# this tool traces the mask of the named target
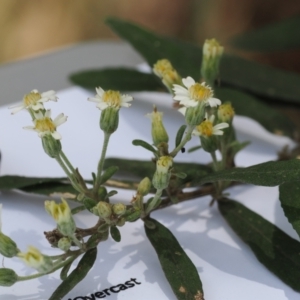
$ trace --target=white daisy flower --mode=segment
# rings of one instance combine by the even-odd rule
[[[37,131],[37,132],[40,138],[46,135],[52,135],[53,139],[59,140],[61,139],[61,135],[56,131],[56,128],[67,121],[67,116],[66,116],[62,113],[57,116],[53,121],[51,118],[51,110],[47,110],[44,115],[42,112],[35,113],[35,115],[34,126],[27,126],[23,128],[26,129]]]
[[[213,90],[209,86],[204,83],[196,83],[192,77],[182,78],[182,81],[185,87],[175,84],[174,83],[173,88],[175,95],[173,99],[179,101],[179,103],[186,107],[196,107],[199,103],[204,102],[208,106],[215,107],[221,104],[221,101],[218,99],[213,97]]]
[[[206,137],[209,137],[213,135],[223,135],[223,133],[222,129],[230,127],[229,126],[229,124],[224,122],[216,125],[215,126],[213,125],[215,117],[216,116],[212,115],[207,119],[207,118],[197,126],[196,127],[192,133],[195,135]]]
[[[57,101],[58,98],[54,90],[50,90],[46,92],[41,93],[37,92],[39,91],[35,89],[30,92],[30,93],[25,95],[23,98],[22,102],[8,108],[13,109],[11,114],[14,114],[18,112],[23,109],[31,109],[35,111],[37,111],[41,109],[44,109],[43,103],[46,102],[50,100],[55,101]]]
[[[105,91],[100,87],[99,86],[96,90],[97,94],[93,97],[89,97],[88,100],[94,102],[98,103],[97,106],[100,110],[104,110],[108,107],[113,107],[117,109],[120,109],[120,107],[129,107],[132,105],[129,102],[133,100],[133,97],[125,94],[123,96],[120,92],[111,90]]]

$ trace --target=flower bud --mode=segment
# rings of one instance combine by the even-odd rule
[[[184,113],[185,117],[186,123],[191,126],[194,126],[199,124],[203,121],[205,114],[205,109],[206,105],[204,102],[200,102],[194,107],[189,107],[178,110]]]
[[[233,108],[230,102],[228,102],[219,106],[218,109],[217,113],[218,119],[221,122],[225,122],[229,124],[231,124],[235,113]]]
[[[125,225],[126,221],[126,219],[122,217],[122,218],[119,219],[116,224],[118,227],[121,227]]]
[[[0,252],[3,256],[11,258],[12,257],[16,256],[19,251],[16,244],[12,239],[1,232],[0,233]]]
[[[116,203],[118,204],[114,204],[112,207],[113,213],[117,215],[121,215],[125,213],[126,211],[126,206],[122,203]]]
[[[116,131],[118,127],[119,121],[119,109],[114,107],[108,107],[103,110],[102,109],[100,120],[100,128],[106,133],[110,134]]]
[[[173,164],[173,158],[170,156],[161,156],[158,160],[156,164],[156,169],[152,182],[153,186],[157,189],[163,189],[167,187],[168,186],[171,175],[170,170]]]
[[[53,158],[57,157],[60,153],[62,149],[61,143],[60,140],[54,139],[52,135],[48,134],[42,137],[42,143],[45,153],[49,155],[49,156]]]
[[[139,183],[138,187],[137,192],[139,195],[146,196],[149,192],[151,188],[151,182],[149,178],[147,177],[146,177]]]
[[[65,252],[69,250],[71,246],[71,240],[70,242],[69,238],[65,237],[62,237],[58,242],[58,248]]]
[[[18,275],[12,269],[6,268],[0,268],[0,286],[11,286],[18,281]]]
[[[151,130],[153,142],[155,146],[157,146],[161,143],[168,143],[169,139],[168,135],[164,127],[162,120],[163,113],[162,112],[158,112],[155,106],[154,105],[154,110],[152,113],[145,115],[150,118],[152,122],[152,132]]]
[[[111,205],[109,203],[102,201],[100,201],[97,205],[98,213],[100,217],[105,219],[110,217],[112,213]]]
[[[73,236],[74,233],[76,229],[76,225],[73,219],[70,208],[66,200],[62,198],[62,203],[58,204],[53,201],[45,201],[45,208],[48,213],[52,216],[57,224],[58,229],[63,235],[68,236]]]
[[[173,68],[172,64],[171,63],[168,59],[160,59],[162,60],[158,60],[153,66],[153,72],[160,78],[162,78],[164,73],[169,70],[172,70]]]
[[[22,253],[18,253],[18,257],[20,257],[28,266],[33,268],[37,270],[38,272],[42,273],[46,273],[52,270],[53,266],[53,263],[50,257],[44,255],[36,248],[32,246],[29,246],[27,252]]]
[[[206,40],[203,47],[203,55],[201,67],[201,74],[205,81],[211,84],[216,80],[219,74],[219,65],[224,49],[218,42],[215,38],[210,40]]]

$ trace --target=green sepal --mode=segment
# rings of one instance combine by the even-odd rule
[[[112,237],[116,242],[120,242],[121,240],[121,235],[119,229],[115,226],[111,226],[110,229],[110,233]]]
[[[89,250],[83,255],[83,256],[77,266],[70,274],[58,287],[54,292],[49,299],[50,300],[56,300],[61,299],[71,291],[78,283],[84,279],[94,264],[97,256],[97,248],[93,248]]]
[[[295,290],[300,292],[300,243],[292,238],[273,224],[238,202],[228,199],[224,199],[217,202],[221,213],[231,227],[240,238],[247,244],[248,244],[260,262],[284,282]]]
[[[185,131],[187,127],[186,125],[182,125],[179,129],[176,135],[175,143],[175,147],[177,147],[180,143],[181,142]]]
[[[196,299],[203,300],[203,290],[201,281],[197,269],[178,242],[174,235],[163,225],[154,219],[153,219],[148,220],[155,226],[148,226],[145,222],[145,231],[148,238],[155,250],[158,256],[161,265],[167,279],[174,293],[179,300]]]

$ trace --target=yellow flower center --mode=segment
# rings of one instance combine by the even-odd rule
[[[23,101],[26,107],[33,105],[34,105],[38,102],[37,101],[41,99],[41,95],[40,93],[32,92],[24,96]]]
[[[231,104],[229,103],[225,103],[221,105],[220,105],[218,109],[218,118],[224,122],[228,122],[228,121],[232,120],[233,117],[235,113],[233,108]]]
[[[40,132],[48,132],[46,131],[54,132],[56,130],[56,126],[55,125],[51,119],[47,117],[44,117],[46,118],[40,119],[35,120],[35,129]]]
[[[207,121],[203,121],[200,125],[199,124],[196,128],[201,135],[204,136],[208,137],[212,135],[213,133],[213,125],[210,121],[206,120]]]
[[[156,62],[153,67],[153,70],[156,75],[160,77],[163,77],[163,74],[167,71],[173,70],[173,68],[169,60],[165,59],[161,59]]]
[[[102,97],[103,101],[109,105],[110,106],[114,107],[119,108],[121,104],[121,96],[120,92],[111,90],[105,91]]]
[[[198,83],[196,83],[190,87],[189,90],[190,98],[196,101],[202,102],[200,101],[205,101],[213,96],[212,90],[208,87],[202,85]]]

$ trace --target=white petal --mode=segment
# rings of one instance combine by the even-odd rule
[[[121,105],[119,106],[124,107],[129,107],[132,105],[129,103],[121,103]]]
[[[32,109],[36,111],[37,110],[45,108],[44,107],[42,103],[36,103],[36,104],[31,106]]]
[[[223,135],[224,134],[223,131],[219,130],[213,130],[213,135]]]
[[[182,107],[177,110],[184,115],[185,115],[187,107],[186,109],[186,107]]]
[[[53,122],[55,125],[57,127],[66,122],[67,120],[67,116],[63,116],[65,115],[62,113],[60,114],[55,118]]]
[[[195,81],[192,77],[188,76],[187,78],[183,78],[182,81],[184,85],[188,88],[192,87],[191,86],[195,84]]]
[[[102,97],[102,96],[105,92],[101,87],[97,87],[99,88],[96,88],[96,91],[99,96]]]
[[[49,91],[41,93],[41,97],[44,98],[48,99],[45,101],[50,100],[56,101],[57,99],[57,98],[56,94],[54,90],[49,90]]]
[[[184,95],[177,95],[172,99],[179,101],[189,101],[190,99],[188,96]]]
[[[185,88],[179,85],[175,84],[173,86],[173,90],[176,94],[179,93],[188,93],[188,90]]]
[[[43,113],[40,111],[34,113],[36,119],[43,119],[44,117]]]
[[[36,131],[34,126],[26,126],[22,128],[26,130],[31,130]]]
[[[226,128],[230,127],[229,126],[229,124],[227,123],[220,123],[218,124],[213,127],[215,129],[213,130],[218,130]]]
[[[51,116],[51,110],[49,109],[48,111],[47,109],[44,116],[50,118]]]
[[[95,97],[90,97],[86,100],[97,103],[100,101],[101,101],[99,97],[97,99],[96,96],[97,98],[97,94]]]
[[[189,99],[185,101],[184,102],[184,103],[179,102],[181,103],[179,104],[183,104],[187,107],[196,107],[198,104],[199,103],[193,100]]]
[[[33,93],[39,93],[37,89],[34,89],[30,92]]]
[[[23,104],[18,104],[20,105],[15,105],[13,110],[12,110],[11,114],[14,114],[20,111],[25,108],[25,105]],[[8,107],[11,108],[13,107]]]
[[[97,106],[100,110],[103,110],[107,108],[109,106],[104,102],[99,102]]]
[[[133,100],[133,97],[129,95],[125,94],[127,95],[122,95],[121,98],[122,102],[129,102]]]
[[[56,131],[55,130],[52,134],[51,132],[52,137],[57,140],[59,140],[63,137]]]
[[[210,98],[206,101],[210,104],[208,105],[212,107],[218,107],[216,106],[221,105],[221,101],[219,99],[215,98]]]

